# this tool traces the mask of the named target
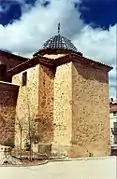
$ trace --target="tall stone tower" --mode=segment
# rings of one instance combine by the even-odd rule
[[[58,34],[47,40],[39,51],[33,55],[33,58],[11,69],[8,73],[13,76],[12,81],[14,84],[19,86],[18,99],[17,97],[16,115],[18,119],[21,118],[24,129],[27,125],[26,122],[30,117],[34,123],[38,124],[35,128],[38,132],[39,141],[36,145],[39,151],[43,153],[49,152],[50,155],[65,155],[69,157],[99,156],[105,156],[110,154],[110,137],[109,114],[109,104],[108,81],[108,73],[112,68],[102,63],[85,58],[82,53],[77,50],[70,40],[63,36],[62,36],[58,30]],[[16,146],[18,145],[20,137],[18,132],[16,132]],[[27,131],[22,133],[23,138],[26,138]]]
[[[34,54],[34,58],[39,58],[39,55],[43,56],[44,58],[51,59],[47,61],[49,65],[43,66],[41,64],[40,76],[40,80],[41,85],[39,85],[42,90],[40,88],[39,107],[39,114],[40,118],[46,118],[51,122],[49,129],[51,130],[50,135],[45,134],[45,141],[47,144],[47,141],[51,143],[51,153],[61,154],[66,155],[70,157],[95,156],[105,156],[110,154],[110,143],[109,114],[109,108],[108,77],[108,73],[111,69],[111,67],[101,63],[85,58],[81,53],[77,51],[76,47],[72,44],[70,40],[63,36],[59,34],[52,37],[44,43],[43,47],[36,53]]]

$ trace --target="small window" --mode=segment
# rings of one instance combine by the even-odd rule
[[[117,129],[117,122],[115,122],[113,124],[115,129],[116,127]]]
[[[24,72],[22,75],[22,86],[26,86],[27,82],[27,72]]]
[[[4,64],[0,64],[0,77],[4,77],[6,74],[6,65]]]
[[[113,112],[113,115],[116,116],[117,116],[117,111]]]
[[[117,144],[117,135],[114,135],[114,144]]]

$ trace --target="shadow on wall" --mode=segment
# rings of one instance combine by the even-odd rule
[[[84,79],[89,80],[99,81],[101,83],[108,83],[108,72],[104,71],[100,69],[98,69],[92,66],[92,67],[85,65],[84,65],[74,62],[73,65],[74,65],[73,67],[75,71],[78,71],[76,72],[84,78]]]
[[[10,123],[7,123],[9,122],[5,120],[5,117],[2,117],[0,114],[0,143],[1,145],[10,146],[13,148],[14,147],[14,143],[15,129],[15,125]],[[14,122],[15,124],[15,120],[14,118]]]
[[[45,73],[49,78],[54,80],[55,75],[56,71],[56,67],[52,66],[54,67],[46,67],[42,65],[41,66],[41,67],[43,71],[43,73]]]

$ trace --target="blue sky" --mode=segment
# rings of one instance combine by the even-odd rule
[[[74,2],[75,6],[81,13],[81,17],[84,21],[87,24],[91,24],[93,28],[100,27],[107,29],[108,29],[110,25],[113,25],[117,23],[117,1],[115,0],[82,0],[80,4],[76,2]],[[16,0],[0,0],[0,5],[5,11],[0,12],[0,24],[5,25],[9,24],[7,23],[12,23],[14,19],[20,19],[20,18],[22,15],[22,7],[26,5],[28,5],[31,7],[35,6],[36,0],[22,0],[21,2]],[[42,5],[46,7],[52,2],[48,1],[44,1]]]
[[[57,33],[57,25],[59,21],[61,24],[61,33],[71,39],[72,41],[78,49],[80,51],[84,53],[84,56],[86,56],[110,65],[115,68],[110,73],[110,96],[115,97],[115,74],[116,40],[116,33],[117,15],[116,11],[117,5],[117,0],[0,0],[0,48],[9,50],[14,53],[25,56],[30,56],[42,46],[42,45],[48,38]]]

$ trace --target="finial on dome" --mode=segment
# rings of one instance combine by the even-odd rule
[[[60,23],[58,23],[58,34],[60,34]]]

